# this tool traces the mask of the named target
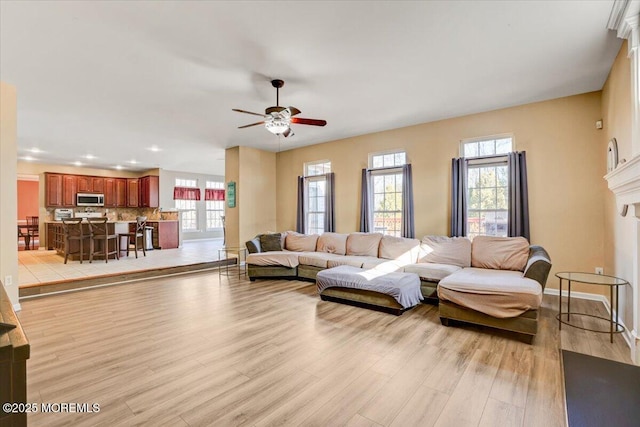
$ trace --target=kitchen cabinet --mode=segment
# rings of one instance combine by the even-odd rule
[[[77,176],[77,192],[84,193],[105,193],[105,178],[100,177],[86,176]]]
[[[62,182],[63,174],[57,174],[45,173],[45,185],[46,193],[45,198],[47,207],[59,207],[63,206],[62,195]]]
[[[121,178],[115,178],[115,191],[116,207],[127,207],[127,179]]]
[[[62,206],[69,207],[73,207],[76,205],[77,183],[77,175],[63,175],[62,180],[62,194],[63,192],[62,202],[63,202]]]
[[[116,182],[116,178],[104,178],[104,207],[117,207]]]
[[[179,221],[174,221],[165,220],[161,221],[147,221],[147,226],[153,227],[153,245],[154,249],[170,249],[179,247]]]
[[[127,178],[127,207],[139,207],[139,202],[138,197],[139,199],[138,184],[139,180],[136,178]]]
[[[139,179],[139,207],[143,207],[156,208],[159,206],[159,176],[146,176]]]

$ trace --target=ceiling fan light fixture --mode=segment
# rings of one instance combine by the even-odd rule
[[[272,120],[268,120],[265,124],[265,128],[270,132],[277,135],[283,133],[289,129],[289,123],[286,119],[280,118],[275,118]]]

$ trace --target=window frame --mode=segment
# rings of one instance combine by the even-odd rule
[[[332,165],[330,160],[321,160],[304,163],[304,187],[305,196],[304,205],[305,227],[304,234],[321,234],[325,232],[324,225],[324,217],[327,213],[325,209],[326,205],[326,174],[331,173],[331,169]],[[319,182],[324,182],[325,188],[322,198],[324,203],[319,204],[316,200],[316,210],[312,211],[310,210],[311,194],[310,187],[311,183],[317,183]],[[316,166],[323,165],[323,173],[319,173],[309,174],[310,167]],[[318,225],[312,229],[311,226],[312,222],[311,220],[313,216],[317,216],[315,223]],[[315,199],[319,198],[316,194]]]
[[[373,222],[371,225],[373,232],[380,232],[385,235],[401,237],[403,216],[402,207],[402,202],[404,198],[402,182],[400,191],[386,191],[386,187],[382,193],[376,193],[375,179],[378,177],[394,176],[396,181],[398,179],[402,180],[402,168],[405,164],[409,164],[407,153],[405,149],[396,149],[370,153],[368,154],[369,170],[371,174],[370,200],[369,200],[372,211]],[[375,201],[376,199],[376,194],[383,194],[383,200],[386,200],[388,194],[400,195],[400,200],[399,207],[396,199],[396,210],[377,210]],[[395,164],[395,157],[393,166],[373,167],[374,163],[375,157],[385,156],[391,154],[404,154],[404,163],[400,164]],[[382,230],[376,230],[375,224],[377,214],[382,216],[381,224],[385,224],[385,215],[393,215],[393,219],[394,226],[390,233],[386,228]],[[397,181],[395,185],[397,188]]]
[[[460,156],[466,159],[467,163],[467,180],[466,187],[467,211],[466,236],[472,239],[477,236],[490,236],[503,237],[508,235],[509,205],[509,201],[508,178],[509,174],[508,163],[508,153],[515,151],[515,139],[513,134],[499,134],[490,136],[465,139],[460,141]],[[503,139],[511,139],[511,149],[506,153],[494,154],[464,157],[466,144],[487,141],[496,141]],[[496,202],[493,209],[482,209],[482,204],[477,208],[472,208],[471,203],[471,190],[477,188],[482,195],[482,189],[495,189],[496,198]],[[494,167],[496,176],[494,187],[481,187],[481,168]],[[486,229],[487,221],[482,221],[482,213],[490,213],[494,213],[495,232],[491,234],[486,233]],[[499,185],[498,178],[498,167],[506,167],[506,186]],[[478,169],[478,187],[470,187],[469,185],[471,176],[470,171],[473,169]],[[500,190],[505,190],[506,200],[506,207],[502,209],[498,207],[498,195]],[[506,213],[504,232],[497,232],[500,229],[498,220],[502,212]],[[478,232],[472,231],[470,226],[472,218],[479,218],[478,225]],[[471,212],[479,214],[472,217]],[[485,230],[481,231],[483,223]]]
[[[223,219],[225,211],[225,200],[205,200],[205,231],[214,231],[224,229],[224,223]],[[225,190],[225,181],[211,181],[207,180],[205,183],[205,194],[207,189],[220,189]],[[214,223],[215,221],[219,221],[219,226],[209,227],[210,223]],[[217,217],[218,218],[210,218],[210,214]],[[213,206],[220,207],[219,209],[212,208]]]
[[[181,220],[181,231],[186,232],[195,232],[199,231],[198,224],[198,217],[197,200],[174,200],[174,205],[179,212]],[[198,188],[198,180],[196,179],[175,178],[174,182],[176,187],[181,187]],[[188,207],[186,208],[179,205],[183,204],[188,204],[192,203],[193,208]],[[193,221],[194,228],[185,228],[185,224],[191,224]],[[190,217],[192,213],[193,218]],[[184,218],[188,216],[190,218]]]

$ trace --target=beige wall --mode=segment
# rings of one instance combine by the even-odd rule
[[[244,242],[252,238],[257,234],[276,230],[276,192],[274,191],[276,182],[276,157],[275,153],[248,147],[234,147],[226,150],[225,159],[225,182],[236,181],[236,208],[225,207],[227,234],[227,246],[244,246]]]
[[[543,245],[551,255],[553,267],[548,283],[548,287],[557,288],[557,280],[552,273],[563,270],[594,271],[595,266],[603,266],[603,197],[606,187],[604,179],[606,157],[601,143],[602,131],[596,130],[595,123],[601,116],[601,91],[413,126],[340,140],[279,153],[277,157],[277,230],[295,229],[296,199],[296,176],[302,174],[304,162],[327,159],[331,161],[336,181],[336,228],[338,232],[357,231],[359,226],[360,186],[361,169],[367,166],[369,153],[395,149],[404,149],[413,168],[413,174],[416,222],[416,236],[448,234],[450,217],[450,181],[451,159],[458,156],[460,139],[510,133],[514,135],[517,151],[527,151],[532,243]]]
[[[0,191],[0,277],[6,288],[9,297],[15,308],[19,307],[18,294],[18,271],[17,248],[17,155],[17,95],[15,87],[4,83],[0,81],[0,187],[2,191]],[[11,277],[12,285],[6,282],[7,277]]]
[[[631,159],[632,155],[631,126],[632,112],[630,62],[627,56],[628,49],[626,40],[620,50],[613,65],[602,91],[602,107],[604,130],[600,143],[600,151],[605,152],[611,138],[616,138],[619,152],[619,159]],[[633,237],[635,232],[634,223],[638,219],[634,217],[633,207],[629,207],[629,212],[626,217],[621,217],[618,213],[614,196],[612,192],[606,191],[603,198],[605,207],[604,224],[604,237],[605,273],[630,280],[633,276],[633,256],[634,252]],[[633,328],[633,301],[632,288],[629,286],[621,289],[620,297],[621,317],[626,326]]]

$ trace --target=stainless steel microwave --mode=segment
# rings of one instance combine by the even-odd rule
[[[104,206],[104,194],[92,193],[77,193],[76,204],[78,206],[96,206],[100,207]]]

